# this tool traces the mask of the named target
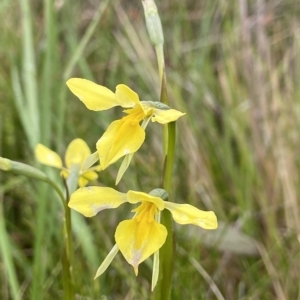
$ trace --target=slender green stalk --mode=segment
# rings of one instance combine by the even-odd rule
[[[166,210],[163,210],[161,218],[161,222],[166,228],[168,233],[166,241],[159,252],[159,275],[157,285],[154,290],[153,299],[158,300],[167,300],[171,298],[172,276],[174,251],[173,242],[173,227],[172,218],[170,212]],[[146,23],[150,39],[155,49],[156,53],[159,74],[159,78],[161,83],[161,90],[160,101],[165,104],[169,104],[166,81],[165,65],[163,48],[164,40],[163,32],[160,18],[155,4],[153,0],[145,0],[141,2],[143,3]],[[171,187],[173,166],[174,162],[175,146],[175,121],[164,126],[163,135],[164,160],[163,181],[163,188],[171,196]]]
[[[65,246],[65,252],[63,258],[63,273],[64,293],[65,291],[64,298],[67,300],[71,300],[75,299],[75,288],[73,272],[74,268],[74,248],[72,234],[72,227],[71,210],[67,204],[69,200],[71,194],[76,190],[77,186],[79,170],[79,165],[73,165],[70,171],[70,175],[67,180],[66,185],[66,189],[67,193],[66,197],[65,218],[64,230]]]
[[[64,235],[65,247],[62,259],[63,273],[64,298],[66,300],[74,300],[75,298],[75,289],[73,273],[74,251],[72,235],[71,217],[71,213],[69,208],[65,209]]]
[[[160,260],[158,283],[154,291],[154,300],[166,300],[171,299],[172,276],[174,257],[173,228],[173,221],[170,212],[166,210],[163,210],[161,218],[161,222],[166,228],[168,232],[168,235],[165,243],[159,252]],[[172,122],[167,125],[165,125],[163,131],[164,159],[163,182],[163,188],[168,192],[170,201],[171,193],[172,176],[175,154],[176,130],[176,122]],[[158,43],[155,47],[157,57],[159,76],[162,84],[161,89],[160,101],[165,104],[169,104],[166,81],[165,64],[164,62],[163,45]]]
[[[167,154],[165,158],[164,172],[164,176],[163,187],[169,194],[170,196],[171,191],[172,175],[175,156],[175,152],[176,132],[176,122],[172,122],[168,124],[168,138],[167,142],[168,146],[167,150]]]
[[[163,66],[162,82],[161,89],[160,102],[165,103],[163,104],[169,105],[169,101],[168,97],[166,80],[166,76],[165,71]],[[169,136],[168,129],[168,125],[164,125],[163,130],[163,145],[164,155],[167,156],[168,150],[168,145],[169,141],[168,134]],[[157,56],[158,64],[161,62],[165,63],[163,62],[165,61],[161,61]],[[159,69],[161,68],[160,66]],[[165,175],[164,178],[165,180]]]
[[[173,223],[171,215],[169,211],[165,210],[162,213],[161,223],[167,228],[168,234],[165,244],[162,247],[159,252],[160,259],[159,274],[158,282],[156,287],[154,293],[153,299],[158,300],[166,300],[171,299],[172,276],[174,257],[173,227]],[[167,153],[165,157],[164,171],[163,178],[163,187],[170,195],[171,193],[172,174],[174,162],[175,152],[175,139],[176,133],[175,126],[175,122],[168,123],[168,128]]]
[[[159,251],[160,262],[159,269],[159,276],[158,280],[157,285],[154,290],[153,299],[158,300],[166,300],[171,299],[172,282],[173,262],[174,253],[173,238],[173,229],[172,231],[173,224],[172,217],[169,211],[163,210],[161,218],[161,223],[167,228],[168,232],[167,238],[164,245]]]
[[[164,45],[160,44],[155,47],[155,49],[158,63],[158,67],[160,82],[163,82],[163,76],[165,76],[164,67],[165,69],[164,55],[163,50],[163,46]]]

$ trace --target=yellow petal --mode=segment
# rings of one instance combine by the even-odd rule
[[[144,141],[145,137],[145,131],[141,127],[138,122],[132,121],[132,117],[133,116],[129,115],[119,120],[112,122],[106,131],[103,135],[98,141],[96,145],[100,158],[100,166],[104,169],[109,165],[113,163],[123,156],[132,153],[136,152],[141,146]]]
[[[97,179],[98,178],[98,174],[96,172],[92,171],[87,171],[85,172],[80,176],[83,177],[89,181],[92,181]]]
[[[152,121],[155,122],[157,122],[161,124],[166,124],[170,122],[175,121],[180,117],[186,114],[181,112],[174,109],[163,110],[159,109],[154,109],[153,112],[154,116],[152,117]]]
[[[81,167],[79,168],[82,169],[83,165],[88,157],[90,156],[91,152],[88,146],[84,140],[77,138],[72,141],[69,145],[66,151],[65,158],[65,162],[68,169],[70,169],[72,165],[77,164]]]
[[[97,84],[85,79],[77,78],[71,78],[66,83],[69,88],[73,94],[77,96],[85,105],[89,110],[99,111],[106,110],[119,105],[118,101],[115,94],[112,91],[105,87]]]
[[[172,214],[173,218],[177,223],[182,224],[191,224],[199,226],[205,229],[215,229],[218,227],[217,218],[214,212],[210,211],[202,211],[191,205],[187,204],[177,204],[170,202],[165,201],[165,208],[169,210]]]
[[[81,188],[86,186],[89,182],[90,181],[84,178],[85,177],[80,176],[78,179],[78,186]]]
[[[165,207],[165,203],[161,198],[157,197],[141,192],[140,192],[129,190],[127,193],[127,198],[128,202],[133,204],[141,202],[149,202],[154,203],[159,210],[163,210]]]
[[[96,170],[94,171],[98,172],[102,171],[102,169],[101,165],[96,165],[98,166],[95,166],[89,169],[92,170]]]
[[[123,111],[124,113],[129,114],[141,114],[143,115],[142,119],[152,116],[153,112],[153,107],[146,104],[146,102],[139,102],[132,108],[127,109]]]
[[[40,163],[54,167],[59,168],[59,169],[62,168],[62,161],[58,154],[51,150],[45,146],[41,144],[37,144],[36,148],[35,149],[35,154],[36,158]]]
[[[78,182],[79,187],[83,187],[87,185],[88,183],[89,182],[97,179],[98,178],[98,174],[96,172],[92,171],[87,171],[89,172],[85,172],[79,177]]]
[[[119,105],[125,108],[132,107],[136,104],[140,102],[137,93],[136,93],[127,86],[123,84],[119,84],[116,88],[116,92],[115,94],[118,101]]]
[[[137,276],[138,269],[138,265],[154,253],[160,249],[165,242],[167,236],[167,232],[166,228],[162,225],[153,220],[153,222],[148,222],[148,220],[142,220],[141,222],[137,222],[136,217],[131,220],[122,221],[118,226],[116,230],[115,237],[116,242],[120,250],[127,262],[133,266]]]
[[[98,212],[103,210],[108,209],[116,208],[127,201],[126,194],[121,193],[111,188],[103,187],[89,186],[91,187],[81,188],[79,189],[72,194],[70,200],[68,204],[69,207],[77,211],[87,217],[95,216]]]

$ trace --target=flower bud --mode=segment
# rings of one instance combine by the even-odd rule
[[[45,181],[49,180],[45,173],[29,165],[22,163],[14,161],[1,157],[0,158],[0,169],[6,171],[11,171],[17,174],[23,175],[27,177],[33,178]]]
[[[149,193],[149,194],[153,196],[161,198],[162,200],[167,201],[169,197],[168,192],[161,188],[157,188],[153,190]]]
[[[11,168],[11,163],[9,162],[12,162],[8,159],[1,157],[0,158],[0,169],[5,171],[9,171]]]
[[[157,8],[153,0],[145,0],[141,2],[143,4],[146,23],[147,28],[150,38],[150,39],[154,46],[162,45],[164,43],[164,39],[161,21],[159,16],[158,13]]]

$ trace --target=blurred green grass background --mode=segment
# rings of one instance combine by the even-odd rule
[[[221,1],[211,0],[193,1],[156,1],[164,29],[166,66],[169,94],[173,107],[188,113],[178,123],[177,157],[174,175],[172,201],[190,203],[201,209],[215,210],[220,223],[219,231],[211,232],[189,226],[176,227],[177,253],[174,269],[172,299],[300,299],[299,268],[299,237],[300,231],[299,208],[299,181],[300,47],[299,22],[300,6],[296,0],[257,0]],[[36,165],[33,152],[35,146],[39,141],[63,155],[67,145],[76,137],[83,138],[94,151],[96,142],[110,122],[120,116],[120,109],[97,113],[88,110],[67,89],[65,81],[71,77],[84,77],[114,90],[117,84],[124,83],[137,92],[142,100],[158,100],[159,88],[155,54],[147,34],[141,2],[120,0],[103,1],[25,0],[16,1],[2,0],[0,4],[0,156]],[[0,299],[62,299],[62,290],[60,261],[63,247],[62,234],[62,211],[56,197],[44,184],[6,173],[0,172]],[[119,254],[102,278],[93,280],[96,269],[114,244],[114,231],[119,221],[130,216],[130,206],[125,206],[119,210],[103,212],[93,219],[84,219],[74,214],[74,235],[76,250],[75,279],[78,299],[150,299],[151,259],[142,264],[137,279],[132,269]],[[130,189],[147,192],[160,185],[162,165],[161,127],[152,123],[147,130],[146,142],[135,156],[132,164],[117,188],[124,192]],[[100,173],[98,184],[113,187],[119,163]],[[59,175],[45,167],[44,170],[59,182]]]

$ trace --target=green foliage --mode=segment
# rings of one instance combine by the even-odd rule
[[[299,5],[294,1],[168,1],[157,2],[165,37],[165,57],[168,91],[172,107],[188,113],[178,122],[176,164],[173,184],[172,201],[192,204],[201,209],[214,210],[222,224],[216,233],[205,232],[201,229],[175,228],[175,239],[180,241],[174,268],[172,299],[299,299],[299,196],[299,97],[300,93],[299,34]],[[124,83],[137,92],[142,100],[157,101],[160,94],[155,55],[146,30],[141,1],[27,1],[2,1],[0,5],[0,41],[0,155],[13,160],[35,164],[33,150],[38,141],[62,154],[70,141],[77,137],[84,138],[94,152],[95,143],[118,112],[114,110],[106,113],[88,111],[67,89],[64,81],[75,76],[91,79],[113,90],[117,84]],[[61,239],[63,213],[57,197],[43,183],[0,172],[0,299],[62,299],[62,270],[60,264],[63,245]],[[115,228],[120,220],[129,216],[125,210],[103,213],[92,219],[84,219],[74,214],[75,270],[76,294],[82,299],[150,299],[151,261],[147,262],[141,269],[138,278],[119,254],[106,273],[94,282],[93,278],[100,263],[113,246]],[[147,139],[117,188],[123,192],[132,189],[148,192],[160,185],[162,166],[161,130],[154,124],[147,131]],[[100,173],[98,184],[113,187],[118,168],[117,164]],[[44,167],[45,171],[60,184],[59,177]]]

